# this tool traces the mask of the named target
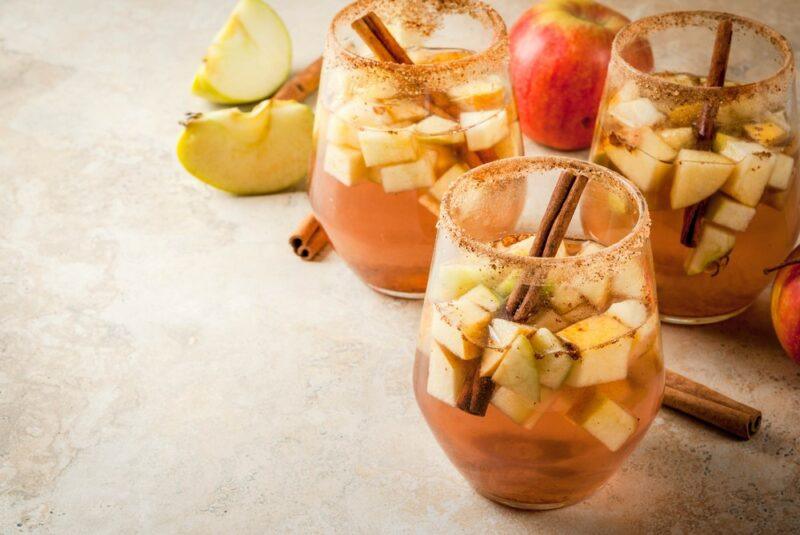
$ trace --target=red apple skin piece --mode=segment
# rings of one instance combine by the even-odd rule
[[[629,20],[617,12],[598,3],[582,0],[546,0],[525,12],[513,26],[510,35],[511,73],[522,129],[526,136],[543,145],[562,150],[584,149],[590,146],[604,85],[614,36]],[[639,66],[648,70],[648,61],[652,67],[652,57],[649,46],[645,46],[645,56]]]
[[[800,365],[800,262],[781,268],[778,272],[772,288],[771,299],[771,313],[773,325],[779,341],[789,357]],[[800,246],[789,255],[788,260],[800,260]]]

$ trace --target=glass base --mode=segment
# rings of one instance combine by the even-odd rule
[[[716,323],[724,321],[734,317],[740,314],[749,308],[750,304],[732,312],[714,316],[702,317],[685,317],[662,314],[660,316],[661,321],[671,324],[682,325],[704,325]]]
[[[557,509],[570,505],[575,502],[547,503],[531,503],[519,502],[496,496],[489,493],[479,491],[477,492],[486,498],[503,505],[516,509],[534,511],[543,511]]]
[[[369,287],[378,292],[392,297],[406,299],[415,300],[419,300],[424,298],[425,294],[424,292],[404,292],[381,288],[370,284],[368,284]]]

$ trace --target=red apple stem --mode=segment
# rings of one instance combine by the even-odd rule
[[[773,272],[792,265],[796,265],[800,264],[800,258],[796,258],[794,259],[789,259],[776,265],[772,267],[766,268],[763,271],[764,274],[767,275]]]

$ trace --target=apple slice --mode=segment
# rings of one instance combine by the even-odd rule
[[[647,353],[653,346],[657,338],[660,321],[658,313],[654,312],[636,329],[633,339],[633,344],[629,358],[629,366],[641,356]]]
[[[215,187],[237,195],[252,195],[269,193],[287,188],[301,180],[307,174],[313,124],[313,113],[309,107],[292,101],[264,101],[248,112],[242,112],[236,108],[219,110],[201,114],[195,114],[186,120],[184,130],[177,143],[177,156],[186,170],[199,179]]]
[[[559,388],[566,378],[574,362],[571,353],[559,338],[546,328],[539,328],[531,338],[531,342],[536,358],[536,363],[540,384],[549,388],[555,389]]]
[[[627,365],[633,341],[630,328],[611,316],[600,314],[574,324],[558,333],[560,338],[574,345],[581,357],[574,363],[566,381],[567,386],[581,387],[624,379],[627,374]]]
[[[215,37],[193,81],[192,90],[195,94],[213,102],[224,104],[235,104],[258,101],[267,97],[277,90],[289,76],[291,65],[291,41],[286,28],[278,15],[262,0],[240,0],[223,27]]]
[[[419,103],[412,100],[394,100],[390,101],[384,101],[385,108],[392,119],[394,123],[417,123],[430,115],[429,110]]]
[[[503,106],[505,99],[505,87],[501,78],[495,74],[490,76],[453,87],[448,92],[451,101],[461,109],[468,111],[480,111],[494,109]]]
[[[629,150],[627,147],[610,144],[607,148],[607,156],[618,170],[635,184],[641,190],[646,193],[660,191],[672,169],[672,165],[661,161],[638,149]]]
[[[531,319],[531,324],[537,327],[550,329],[550,331],[557,332],[567,327],[570,323],[552,309],[548,308],[543,310]]]
[[[434,184],[429,190],[430,194],[439,201],[441,201],[451,184],[460,176],[467,172],[467,167],[462,164],[455,164],[444,173]]]
[[[347,186],[354,186],[360,184],[369,180],[368,173],[361,154],[357,149],[330,144],[325,149],[325,155],[323,165],[324,171]]]
[[[685,266],[685,270],[688,275],[696,275],[702,273],[712,264],[729,254],[733,248],[735,243],[735,236],[733,232],[715,225],[709,222],[705,222],[699,236],[696,248],[692,249],[690,254],[687,259]]]
[[[326,133],[326,139],[331,143],[338,145],[357,149],[359,148],[358,129],[334,114],[328,115],[328,121]]]
[[[589,303],[597,309],[604,309],[606,306],[610,297],[611,278],[603,276],[595,279],[581,280],[574,283],[577,290]]]
[[[777,190],[787,190],[791,184],[791,180],[794,173],[795,163],[793,158],[784,154],[776,154],[776,160],[774,168],[768,181],[768,187]]]
[[[431,143],[446,144],[459,144],[464,142],[465,137],[460,125],[452,120],[446,119],[437,115],[431,115],[414,125],[414,129],[420,141]]]
[[[488,149],[495,145],[509,134],[509,128],[507,118],[507,112],[504,110],[497,110],[466,112],[461,113],[460,118],[461,125],[465,129],[467,145],[470,151],[476,151]]]
[[[495,389],[490,402],[498,409],[516,423],[521,425],[527,421],[535,412],[539,403],[519,394],[508,388],[501,386]]]
[[[463,360],[473,360],[481,355],[481,346],[486,338],[487,327],[491,319],[491,314],[469,301],[456,301],[449,303],[442,303],[434,305],[434,312],[431,332],[434,340]]]
[[[693,130],[691,127],[680,127],[676,128],[664,129],[657,132],[660,137],[676,151],[687,148],[691,148],[695,143],[695,138]]]
[[[506,253],[518,256],[529,256],[531,248],[535,240],[535,235],[532,235],[509,246],[504,249]],[[555,257],[557,258],[561,258],[569,256],[564,242],[562,241],[557,250]]]
[[[658,110],[652,101],[646,98],[639,98],[634,100],[619,103],[612,107],[609,114],[620,123],[630,128],[638,129],[643,127],[652,126],[661,122],[667,117]]]
[[[385,130],[365,129],[358,132],[359,143],[366,165],[370,167],[397,164],[417,160],[417,149],[412,131],[406,129],[398,130]]]
[[[598,395],[585,406],[580,408],[572,418],[575,422],[606,446],[612,452],[620,449],[634,433],[638,426],[638,419],[612,400],[602,395]]]
[[[633,330],[637,329],[647,321],[648,315],[648,311],[645,305],[640,301],[632,299],[615,303],[608,308],[605,313],[617,320],[621,323]]]
[[[450,263],[444,264],[439,268],[436,280],[436,291],[433,292],[433,297],[435,301],[446,301],[455,300],[477,285],[483,283],[488,277],[487,269],[480,265],[471,263]]]
[[[678,209],[693,205],[705,199],[722,187],[734,171],[734,163],[724,156],[708,151],[700,151],[688,149],[682,149],[678,154],[675,164],[675,174],[670,193],[670,204],[673,209]]]
[[[722,194],[718,194],[711,198],[704,217],[710,221],[717,224],[735,231],[745,232],[756,212],[755,208],[740,203]]]
[[[508,135],[495,145],[494,151],[498,158],[501,159],[522,156],[524,155],[524,148],[520,124],[519,121],[514,121],[510,126]]]
[[[592,305],[585,303],[563,314],[563,319],[566,323],[565,327],[588,318],[597,314],[598,310]]]
[[[519,334],[527,337],[534,333],[536,329],[532,326],[499,318],[496,318],[491,321],[489,328],[490,339],[497,344],[497,347],[504,348],[510,344]]]
[[[505,387],[534,402],[539,400],[539,379],[534,357],[533,349],[529,340],[524,335],[518,335],[505,350],[505,354],[491,378],[496,384]]]
[[[459,301],[469,301],[477,305],[488,312],[495,312],[500,308],[501,302],[500,298],[488,288],[482,284],[478,284],[459,298]]]
[[[714,150],[736,162],[736,166],[733,173],[722,188],[723,191],[735,199],[749,206],[756,206],[761,197],[774,169],[776,162],[776,155],[757,143],[752,143],[724,134],[716,134],[714,142]]]
[[[521,275],[521,270],[515,269],[509,273],[494,287],[494,291],[503,298],[507,298],[516,286],[520,279]]]
[[[385,128],[391,126],[393,120],[386,107],[379,105],[357,98],[352,98],[336,109],[333,113],[347,123],[355,127],[368,128]]]
[[[616,297],[632,299],[642,299],[646,293],[646,277],[640,258],[633,258],[623,265],[618,272],[614,273],[611,284],[611,294]]]
[[[490,347],[485,349],[481,358],[479,372],[481,377],[491,377],[494,373],[505,355],[505,348],[500,348]]]
[[[456,406],[457,400],[465,383],[472,364],[459,358],[447,349],[434,342],[430,351],[427,386],[427,393],[451,406]]]
[[[436,179],[432,164],[430,159],[426,157],[422,157],[416,161],[382,167],[379,172],[380,180],[386,193],[394,193],[421,188],[427,188],[433,185]]]
[[[567,313],[584,303],[582,294],[575,288],[562,283],[555,283],[550,286],[551,289],[549,297],[549,303],[555,311],[562,315]]]
[[[670,162],[674,160],[678,153],[670,144],[649,127],[644,127],[639,131],[637,148],[641,150],[654,158],[664,162]]]
[[[773,122],[769,122],[755,123],[744,125],[743,129],[748,138],[759,144],[766,146],[772,146],[780,144],[786,140],[788,133],[784,128]]]

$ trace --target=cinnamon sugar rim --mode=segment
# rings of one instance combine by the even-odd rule
[[[743,95],[755,94],[760,91],[771,90],[776,86],[789,86],[795,68],[791,45],[784,36],[769,26],[752,19],[724,12],[697,10],[699,11],[679,11],[660,14],[642,18],[628,24],[619,31],[613,40],[611,57],[613,66],[622,68],[627,76],[635,79],[639,85],[662,89],[672,96],[680,97],[701,96],[709,97],[719,100],[728,98],[735,99]],[[763,79],[734,86],[718,87],[686,86],[640,70],[628,62],[620,53],[631,43],[653,32],[669,28],[694,27],[706,27],[712,31],[716,30],[717,23],[726,18],[766,40],[783,57],[783,62],[773,74]]]
[[[406,64],[380,61],[376,59],[362,56],[348,49],[339,39],[336,31],[344,25],[349,26],[355,20],[369,12],[377,9],[393,0],[357,0],[344,8],[335,15],[328,32],[328,48],[339,62],[352,69],[362,69],[383,71],[396,77],[407,77],[415,75],[419,77],[438,77],[449,76],[456,77],[460,73],[468,74],[482,68],[488,72],[495,68],[498,62],[508,61],[509,55],[507,29],[501,16],[489,4],[476,0],[463,0],[439,3],[439,14],[451,13],[469,16],[492,29],[492,38],[490,44],[485,48],[462,57],[442,62],[418,64]]]
[[[495,161],[470,170],[457,179],[442,199],[438,229],[447,233],[459,249],[498,261],[501,265],[522,268],[530,276],[530,272],[539,272],[544,276],[553,269],[566,266],[592,270],[592,266],[600,274],[618,270],[628,260],[639,254],[649,238],[650,218],[645,198],[637,188],[618,173],[598,165],[571,158],[556,156],[537,156],[509,158]],[[538,257],[514,255],[494,248],[491,244],[474,238],[467,234],[453,218],[451,211],[455,196],[463,194],[471,182],[481,182],[483,187],[497,187],[510,178],[525,177],[533,172],[546,172],[554,170],[569,170],[599,183],[608,190],[622,195],[639,210],[636,224],[622,239],[595,252],[578,256],[558,257]]]

